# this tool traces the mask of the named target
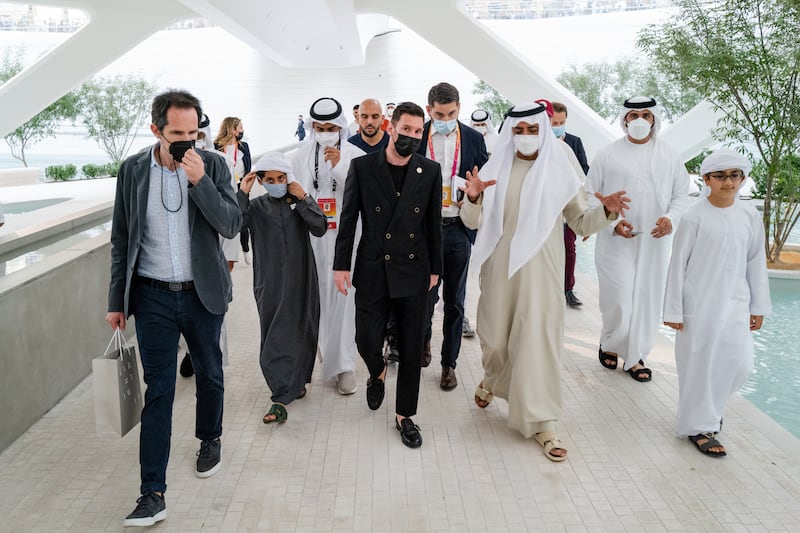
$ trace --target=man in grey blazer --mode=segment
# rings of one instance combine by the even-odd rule
[[[239,230],[242,219],[224,159],[216,154],[192,149],[202,114],[199,100],[187,92],[171,90],[156,96],[153,102],[151,130],[158,141],[151,149],[130,157],[122,163],[118,176],[111,237],[112,259],[107,321],[112,328],[125,328],[126,317],[133,315],[147,390],[141,418],[140,450],[141,486],[136,508],[125,520],[125,526],[149,526],[167,517],[164,496],[169,454],[179,334],[186,339],[196,374],[196,437],[201,440],[196,469],[198,477],[209,477],[220,469],[224,385],[219,337],[224,314],[232,297],[231,279],[218,237],[233,238]]]

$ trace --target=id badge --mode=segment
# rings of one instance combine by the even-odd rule
[[[336,229],[337,224],[335,220],[336,216],[336,198],[319,198],[317,201],[320,208],[328,221],[327,224],[328,229]]]
[[[452,186],[442,186],[442,208],[446,208],[451,206],[451,196]]]

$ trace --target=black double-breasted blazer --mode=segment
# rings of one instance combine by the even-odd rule
[[[442,175],[439,164],[418,154],[411,154],[401,192],[396,191],[384,150],[352,159],[346,183],[335,250],[334,270],[350,271],[357,221],[361,217],[362,233],[357,250],[353,272],[353,282],[358,294],[398,298],[412,296],[428,292],[431,274],[442,275],[441,198]]]

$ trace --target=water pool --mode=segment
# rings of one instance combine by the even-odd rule
[[[3,213],[6,215],[16,215],[26,213],[58,204],[70,200],[70,198],[50,198],[46,199],[15,202],[3,203],[2,206]]]
[[[773,311],[772,315],[766,318],[762,330],[755,332],[754,372],[741,391],[742,395],[800,439],[800,353],[800,280],[769,279]],[[597,275],[594,263],[594,238],[582,243],[579,238],[577,244],[577,269],[596,281]],[[659,332],[674,342],[674,332],[663,325]]]

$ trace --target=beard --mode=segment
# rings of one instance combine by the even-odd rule
[[[381,131],[379,128],[371,126],[367,126],[366,128],[362,128],[361,133],[365,136],[369,138],[376,136],[379,131]],[[369,129],[367,128],[372,128],[372,133],[369,133]]]

